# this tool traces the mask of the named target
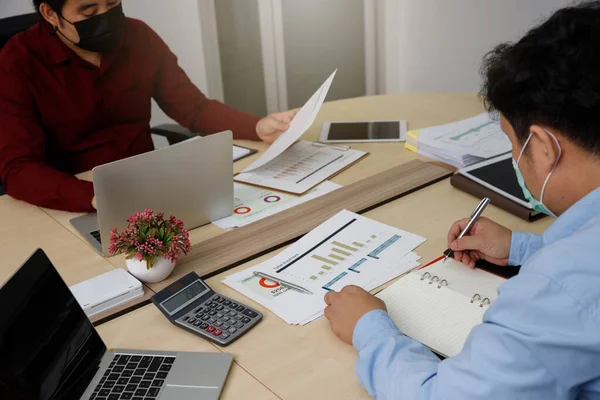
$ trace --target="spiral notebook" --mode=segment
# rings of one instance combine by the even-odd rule
[[[483,270],[471,269],[451,258],[444,263],[440,260],[425,268],[411,272],[381,292],[377,296],[385,302],[390,316],[404,334],[422,343],[434,351],[446,357],[457,355],[461,350],[472,328],[481,323],[484,314],[497,297],[497,288],[506,280]]]

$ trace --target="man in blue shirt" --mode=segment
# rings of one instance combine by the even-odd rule
[[[487,219],[480,219],[467,237],[456,239],[467,220],[458,221],[450,230],[448,240],[456,259],[472,267],[480,258],[503,266],[522,265],[520,273],[499,287],[499,296],[486,313],[482,323],[473,329],[459,355],[442,361],[421,344],[403,335],[387,315],[385,304],[361,289],[352,286],[326,296],[326,315],[335,334],[355,347],[359,354],[356,369],[361,383],[371,395],[379,399],[600,399],[600,72],[600,1],[594,1],[561,10],[515,44],[500,45],[485,57],[483,72],[485,83],[481,94],[489,110],[499,113],[503,130],[512,142],[514,165],[524,192],[536,209],[558,218],[543,235],[513,232]]]

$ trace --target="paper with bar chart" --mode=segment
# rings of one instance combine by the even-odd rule
[[[338,291],[349,285],[356,285],[371,290],[419,266],[419,256],[411,251],[426,240],[421,237],[344,210],[315,229],[291,246],[271,259],[252,268],[227,277],[223,282],[271,310],[290,324],[304,324],[321,317],[326,306],[322,298],[329,291]],[[252,276],[254,270],[261,271],[312,290],[313,295],[306,295],[290,289],[276,296],[260,296],[257,292]],[[263,279],[263,287],[277,284]]]
[[[243,172],[235,176],[236,181],[296,194],[303,194],[343,169],[356,162],[367,154],[366,152],[333,146],[316,144],[305,141],[299,141],[270,162],[250,172]]]

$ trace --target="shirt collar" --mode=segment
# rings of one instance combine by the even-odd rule
[[[600,217],[600,187],[590,193],[573,205],[554,222],[543,234],[545,245],[550,244],[572,235],[589,221]]]

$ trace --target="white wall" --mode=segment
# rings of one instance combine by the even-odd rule
[[[398,16],[396,30],[398,41],[398,78],[394,85],[385,89],[389,92],[478,92],[481,81],[479,71],[484,54],[500,42],[517,40],[531,28],[557,9],[572,3],[572,0],[392,0],[398,2],[397,9]]]
[[[179,0],[175,1],[155,0],[123,0],[124,13],[130,17],[142,20],[156,31],[178,57],[180,65],[190,78],[205,94],[210,95],[207,91],[208,87],[206,71],[206,64],[202,39],[202,29],[200,21],[200,14],[198,0]],[[153,101],[151,126],[159,124],[172,122]]]
[[[0,0],[0,18],[6,18],[14,16],[19,15],[30,13],[35,11],[32,2],[28,0]]]

